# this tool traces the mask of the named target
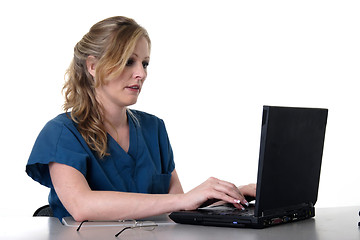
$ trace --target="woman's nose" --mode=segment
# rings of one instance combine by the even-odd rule
[[[134,70],[134,74],[133,72],[134,78],[145,79],[147,74],[147,73],[142,64],[137,64]]]

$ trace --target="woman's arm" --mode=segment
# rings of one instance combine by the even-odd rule
[[[177,173],[176,170],[174,170],[171,177],[169,189],[169,194],[183,194],[184,192],[180,181]]]
[[[143,218],[148,216],[161,214],[166,212],[170,212],[178,206],[178,197],[173,194],[143,194],[108,191],[92,191],[89,186],[84,176],[77,170],[67,165],[53,162],[49,164],[49,168],[52,182],[56,192],[60,200],[64,206],[76,221],[91,220],[108,220],[131,219],[136,219]]]
[[[109,191],[95,191],[91,190],[84,176],[77,170],[69,166],[58,163],[50,163],[49,168],[52,182],[56,192],[60,200],[64,206],[76,221],[93,220],[139,219],[150,216],[158,215],[174,211],[195,209],[209,199],[220,199],[226,202],[233,203],[240,208],[239,200],[244,204],[246,200],[235,185],[215,178],[210,178],[196,188],[187,193],[183,194],[180,182],[174,170],[170,184],[169,194],[148,194],[132,193]]]

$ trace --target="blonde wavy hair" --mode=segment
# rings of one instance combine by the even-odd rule
[[[104,126],[103,108],[100,103],[96,100],[95,89],[104,84],[110,79],[121,74],[133,52],[137,42],[141,37],[145,37],[150,45],[150,39],[146,30],[135,22],[133,19],[119,16],[105,19],[92,26],[87,34],[78,42],[74,48],[74,57],[65,75],[65,82],[63,89],[65,100],[63,108],[66,113],[71,109],[70,115],[72,120],[77,123],[79,131],[90,148],[97,153],[100,159],[107,155],[107,132]],[[88,71],[86,61],[89,56],[93,56],[97,59],[97,63],[95,71],[95,79]]]

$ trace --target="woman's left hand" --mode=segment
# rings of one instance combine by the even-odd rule
[[[242,194],[246,197],[250,197],[251,199],[256,198],[256,184],[250,184],[246,185],[243,185],[238,187],[238,188]]]

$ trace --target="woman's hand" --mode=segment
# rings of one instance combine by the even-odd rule
[[[243,194],[234,184],[212,177],[197,187],[183,195],[184,210],[192,210],[196,209],[201,206],[204,206],[204,202],[210,204],[216,201],[221,200],[225,202],[234,204],[234,206],[240,209],[244,209],[243,205],[249,205],[245,198]],[[244,188],[246,193],[252,193],[251,187]]]
[[[246,197],[248,201],[254,200],[256,197],[256,184],[249,184],[247,185],[239,186],[238,188],[241,193]]]

